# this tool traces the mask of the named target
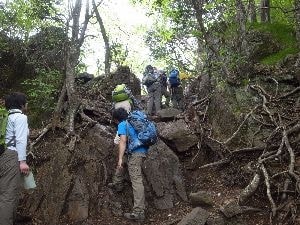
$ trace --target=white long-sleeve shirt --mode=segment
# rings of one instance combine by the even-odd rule
[[[18,155],[18,160],[21,161],[26,160],[26,150],[29,133],[27,117],[26,115],[22,114],[22,111],[18,109],[12,109],[8,112],[14,114],[9,115],[7,124],[5,141],[8,145],[8,149],[11,150],[17,151]],[[9,146],[11,142],[15,146]]]

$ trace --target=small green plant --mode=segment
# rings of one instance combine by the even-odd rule
[[[55,107],[57,100],[58,93],[62,82],[62,74],[55,70],[48,70],[43,69],[39,71],[37,76],[33,79],[29,79],[23,82],[27,91],[29,106],[31,114],[31,118],[34,122],[34,126],[38,125],[42,120],[47,118],[53,111]]]
[[[297,46],[297,41],[295,35],[294,29],[291,25],[276,23],[262,23],[258,24],[258,23],[254,25],[254,28],[263,32],[267,32],[271,34],[275,40],[276,39],[279,42],[282,47],[282,49],[276,53],[268,56],[262,59],[260,63],[267,65],[273,65],[277,63],[288,55],[291,54],[295,54],[299,52],[299,48]]]

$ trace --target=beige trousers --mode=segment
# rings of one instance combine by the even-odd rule
[[[18,159],[17,152],[10,150],[6,150],[0,157],[0,225],[13,225],[14,214],[15,214],[18,203],[19,194],[20,188],[21,178]]]
[[[128,169],[129,174],[132,185],[134,201],[133,211],[139,212],[145,210],[145,197],[143,181],[142,169],[142,165],[145,157],[146,157],[144,153],[134,153],[129,156],[130,157],[124,156],[123,163],[127,163]],[[122,188],[123,186],[123,182],[125,177],[126,169],[122,168],[124,169],[117,169],[115,174],[113,178],[113,183],[115,184],[116,188]]]

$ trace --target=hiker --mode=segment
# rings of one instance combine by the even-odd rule
[[[183,97],[184,99],[183,93],[183,89],[181,85],[181,79],[180,81],[179,71],[176,69],[172,69],[169,75],[168,81],[169,83],[169,88],[171,95],[171,99],[173,107],[178,109],[182,111],[184,110]]]
[[[113,109],[120,108],[120,107],[125,108],[128,113],[133,109],[141,109],[140,103],[138,101],[133,95],[130,89],[124,84],[120,84],[119,86],[118,84],[112,92],[112,98],[114,106]]]
[[[159,81],[159,77],[158,73],[154,71],[155,67],[154,69],[151,65],[146,66],[143,76],[142,83],[142,84],[146,86],[147,88],[148,95],[147,112],[148,115],[157,115],[157,113],[161,108],[161,85]]]
[[[166,97],[165,98],[165,106],[168,107],[169,107],[170,99],[170,94],[168,90],[168,79],[166,73],[166,72],[161,70],[160,72],[159,70],[159,75],[161,86],[161,103],[162,101],[162,96]]]
[[[127,120],[128,119],[128,115],[127,111],[123,108],[118,108],[113,111],[113,118],[118,124],[118,134],[120,138],[118,154],[118,161],[116,171],[113,178],[112,183],[109,183],[108,186],[114,188],[116,191],[121,192],[123,188],[123,184],[125,172],[126,172],[125,167],[127,165],[128,170],[132,186],[134,202],[133,209],[131,213],[125,213],[124,216],[125,217],[132,220],[141,221],[145,218],[144,212],[145,208],[145,198],[143,181],[142,172],[142,165],[148,151],[148,147],[143,145],[139,147],[129,150],[129,145],[138,139],[136,130],[133,127]]]
[[[8,115],[5,139],[6,146],[1,153],[0,158],[0,225],[12,225],[17,207],[21,183],[21,174],[26,176],[29,172],[29,167],[26,162],[26,149],[29,132],[27,120],[27,116],[22,113],[26,112],[27,106],[25,95],[21,93],[13,93],[5,97],[5,106],[8,111]]]

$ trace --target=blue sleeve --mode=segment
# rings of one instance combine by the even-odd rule
[[[119,136],[122,135],[127,135],[127,132],[126,121],[122,121],[122,122],[118,124],[118,131],[117,132]]]

